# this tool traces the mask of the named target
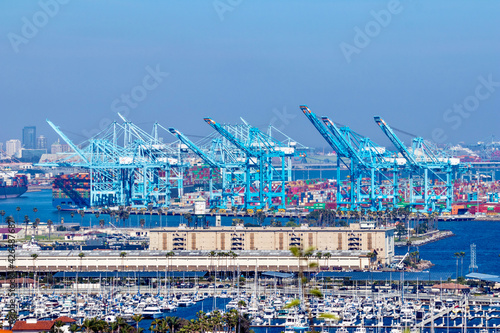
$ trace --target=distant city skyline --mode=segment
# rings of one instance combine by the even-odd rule
[[[46,136],[49,146],[58,137],[44,120],[49,118],[77,144],[118,120],[117,111],[149,132],[156,120],[166,127],[174,127],[195,138],[212,133],[202,119],[208,115],[221,123],[241,123],[240,117],[263,130],[271,123],[302,144],[312,147],[327,147],[326,143],[300,111],[299,105],[306,104],[316,113],[348,126],[383,146],[390,146],[389,141],[374,122],[373,117],[378,114],[394,127],[441,144],[471,143],[499,138],[500,74],[500,32],[497,15],[500,10],[500,2],[488,0],[479,3],[462,0],[443,2],[392,0],[385,2],[362,0],[356,2],[319,0],[312,2],[293,0],[223,2],[226,6],[211,1],[175,2],[143,2],[126,0],[99,2],[61,1],[49,16],[47,7],[34,2],[1,2],[0,7],[0,51],[1,55],[0,102],[3,112],[0,141],[18,138],[24,122],[34,125]],[[412,135],[400,134],[406,145],[411,143]],[[42,24],[35,19],[43,16],[49,18]],[[174,141],[173,137],[164,134],[165,141]]]

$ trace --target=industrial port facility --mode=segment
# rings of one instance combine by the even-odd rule
[[[172,202],[184,196],[186,186],[193,186],[193,169],[208,181],[208,187],[201,195],[211,211],[243,211],[252,213],[258,211],[282,212],[288,207],[297,205],[297,200],[293,200],[293,190],[286,185],[292,181],[292,164],[295,159],[306,157],[308,149],[271,125],[266,133],[242,120],[242,124],[221,124],[210,118],[203,119],[215,132],[195,143],[177,129],[164,127],[156,122],[150,134],[120,115],[122,123],[115,122],[92,138],[78,145],[74,143],[54,124],[48,120],[49,124],[74,151],[70,154],[63,154],[56,159],[40,161],[42,167],[80,167],[85,173],[57,178],[54,183],[54,201],[64,209],[101,208],[121,206],[137,209],[168,209]],[[413,139],[411,146],[404,145],[391,128],[381,117],[374,117],[375,122],[387,136],[395,147],[393,152],[345,126],[341,127],[327,117],[319,117],[303,104],[300,109],[313,126],[309,129],[322,136],[336,154],[336,177],[325,186],[330,189],[323,197],[310,200],[321,208],[326,207],[350,211],[364,210],[379,211],[403,207],[427,213],[451,211],[454,200],[454,183],[470,171],[470,166],[421,138]],[[175,142],[167,143],[160,140],[163,131],[176,137]]]

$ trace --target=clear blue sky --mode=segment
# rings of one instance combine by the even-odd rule
[[[154,121],[177,128],[188,134],[204,135],[212,132],[202,117],[209,116],[222,123],[240,122],[240,116],[253,125],[264,128],[271,122],[299,141],[310,146],[324,146],[324,142],[297,106],[306,104],[319,115],[327,115],[384,145],[388,142],[373,120],[373,115],[381,115],[394,127],[431,139],[454,143],[461,141],[472,142],[500,136],[500,52],[499,1],[346,1],[263,1],[259,0],[155,1],[94,1],[66,0],[55,9],[53,0],[35,1],[1,1],[0,7],[0,104],[1,112],[0,141],[21,137],[22,126],[36,124],[38,134],[45,134],[52,143],[57,137],[45,122],[48,117],[78,142],[116,116],[114,111],[128,109],[128,117],[149,131]],[[470,111],[453,109],[454,104],[465,104]],[[136,97],[128,103],[121,96],[133,93]],[[157,71],[156,82],[148,73]]]

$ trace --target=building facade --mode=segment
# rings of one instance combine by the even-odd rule
[[[37,144],[36,149],[47,149],[47,140],[45,136],[41,135],[37,137]]]
[[[368,269],[375,265],[368,255],[368,251],[331,251],[330,256],[324,256],[320,258],[314,256],[308,259],[317,263],[317,267],[309,267],[307,260],[300,260],[292,255],[290,251],[234,251],[232,256],[225,255],[227,251],[216,252],[212,251],[127,251],[125,256],[120,255],[123,251],[64,251],[37,251],[38,256],[35,260],[31,257],[32,251],[21,250],[16,253],[16,270],[20,272],[34,272],[109,271],[184,271],[224,271],[257,272],[274,271],[295,272],[299,271],[299,265],[306,271],[317,271],[318,268],[322,271],[337,271],[341,268],[350,269]],[[0,270],[5,271],[9,270],[8,251],[0,251]],[[78,255],[83,252],[85,256]]]
[[[11,157],[13,156],[17,156],[21,149],[21,144],[20,140],[14,139],[10,140],[9,139],[6,143],[6,154]]]
[[[281,227],[247,228],[242,226],[222,227],[214,227],[203,229],[187,228],[184,224],[177,227],[156,229],[150,230],[150,250],[170,250],[177,251],[181,250],[230,251],[289,250],[293,245],[304,249],[312,247],[319,251],[369,251],[377,254],[377,261],[383,265],[388,265],[393,261],[394,253],[394,229],[362,229],[359,224],[352,224],[348,227],[331,228],[311,227],[305,226],[293,228]]]
[[[27,126],[23,128],[22,133],[22,142],[23,148],[28,149],[36,149],[36,126]]]

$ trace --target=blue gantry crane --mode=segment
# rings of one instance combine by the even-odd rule
[[[229,207],[228,200],[231,204],[231,206],[236,205],[235,198],[238,194],[238,189],[241,181],[238,181],[238,176],[243,168],[243,164],[226,162],[222,158],[222,161],[217,161],[214,157],[219,150],[220,146],[220,140],[214,140],[208,152],[199,147],[186,136],[182,133],[174,128],[169,128],[170,133],[174,135],[209,166],[211,170],[209,180],[210,195],[209,200],[211,209],[225,209]],[[222,179],[221,190],[216,189],[213,183],[212,176],[213,171],[219,173]]]
[[[327,117],[318,118],[307,106],[301,105],[301,109],[306,116],[334,150],[337,154],[337,205],[347,209],[356,210],[362,208],[367,208],[373,210],[382,210],[384,203],[396,205],[398,186],[397,175],[404,162],[368,138],[353,131],[348,127],[338,128],[335,123]],[[349,175],[347,182],[341,176],[341,164],[348,171]]]
[[[445,210],[450,211],[453,199],[453,180],[457,174],[465,171],[468,167],[461,164],[459,159],[447,156],[431,144],[420,137],[414,138],[410,149],[406,147],[388,124],[379,116],[375,116],[374,120],[390,140],[402,156],[406,159],[408,167],[406,171],[409,179],[408,190],[409,195],[408,202],[411,206],[423,206],[424,211],[428,212],[436,210],[436,204],[439,202],[445,202]]]
[[[90,207],[124,206],[161,208],[169,206],[170,202],[171,182],[179,180],[171,176],[172,167],[186,166],[178,159],[179,154],[171,147],[164,144],[132,123],[123,118],[124,124],[113,122],[105,129],[87,141],[77,146],[55,125],[47,119],[49,124],[73,150],[75,154],[62,161],[63,165],[67,164],[89,170],[90,179]]]
[[[245,124],[245,130],[240,133],[232,133],[230,127],[227,128],[210,118],[204,118],[205,121],[230,143],[243,152],[245,157],[244,162],[245,186],[243,208],[248,210],[261,209],[284,209],[285,199],[285,185],[286,177],[285,159],[288,154],[293,154],[293,147],[282,147],[279,142],[268,136],[255,127]]]

